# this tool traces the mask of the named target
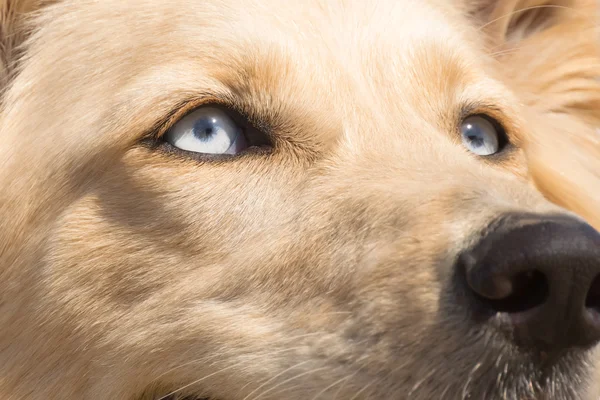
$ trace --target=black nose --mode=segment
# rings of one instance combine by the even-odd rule
[[[495,223],[471,249],[461,254],[459,260],[465,274],[467,286],[475,298],[475,308],[493,317],[494,325],[506,333],[520,346],[534,347],[539,350],[554,352],[574,347],[588,348],[600,340],[600,234],[590,226],[570,216],[549,216],[530,214],[513,214],[504,216]]]

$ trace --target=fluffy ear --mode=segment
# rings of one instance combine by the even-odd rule
[[[48,1],[44,0],[0,0],[0,91],[4,90],[15,70],[21,53],[21,47],[28,35],[30,30],[27,23],[28,19]]]
[[[470,11],[482,23],[482,27],[496,45],[504,43],[514,43],[525,39],[554,25],[560,24],[573,15],[567,15],[581,9],[584,2],[593,3],[593,1],[563,0],[466,0]]]
[[[579,214],[600,229],[600,110],[600,38],[598,30],[600,3],[596,0],[466,0],[472,15],[487,35],[489,52],[499,66],[501,79],[520,97],[528,126],[522,128],[523,139],[533,181],[544,195],[554,202]]]
[[[567,114],[548,114],[537,116],[537,126],[539,134],[531,135],[528,139],[526,150],[531,177],[538,188],[549,200],[580,215],[598,230],[600,230],[600,130],[595,129],[588,124]]]
[[[503,62],[513,75],[519,73],[531,78],[541,69],[549,69],[548,66],[561,66],[576,61],[584,61],[584,68],[576,72],[597,78],[598,68],[597,62],[599,37],[598,25],[600,21],[598,12],[600,4],[597,0],[466,0],[471,14],[487,37],[489,48],[494,57]]]
[[[466,0],[472,14],[488,39],[487,43],[490,54],[497,60],[501,67],[503,78],[528,106],[532,106],[543,112],[575,113],[589,122],[600,126],[600,67],[599,4],[597,0]]]

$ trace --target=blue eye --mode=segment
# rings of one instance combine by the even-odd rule
[[[164,140],[173,146],[186,151],[205,154],[229,154],[234,155],[246,149],[248,145],[241,128],[236,123],[226,112],[218,108],[209,106],[199,108],[185,116],[167,131],[164,136]]]
[[[501,138],[502,133],[499,130],[490,120],[482,116],[474,115],[463,120],[461,128],[462,141],[466,148],[475,154],[481,156],[487,156],[495,154],[500,150]]]

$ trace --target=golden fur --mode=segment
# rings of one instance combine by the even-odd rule
[[[542,378],[511,352],[468,324],[445,294],[454,256],[494,217],[504,211],[561,211],[563,206],[600,228],[600,64],[595,0],[488,0],[358,1],[208,0],[61,0],[55,1],[3,0],[0,4],[2,111],[0,115],[0,394],[2,400],[94,399],[101,400],[156,398],[169,394],[225,400],[508,398],[597,398],[588,369],[569,371],[558,367]],[[274,152],[225,162],[201,162],[161,152],[143,144],[169,115],[212,100],[228,103],[274,131]],[[467,153],[453,133],[463,104],[491,113],[506,125],[518,149],[498,162],[485,162]]]

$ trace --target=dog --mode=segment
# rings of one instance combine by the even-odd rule
[[[597,399],[600,394],[597,343],[600,338],[600,148],[600,68],[597,3],[592,0],[304,0],[173,0],[3,0],[0,4],[1,101],[0,132],[0,398],[4,400],[92,399],[97,400],[162,400]]]

